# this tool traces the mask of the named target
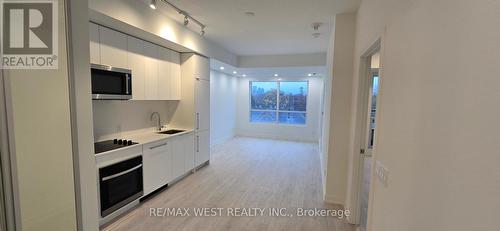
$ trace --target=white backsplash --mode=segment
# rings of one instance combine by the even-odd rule
[[[168,124],[177,106],[178,101],[137,101],[97,100],[93,100],[93,110],[94,140],[99,141],[117,138],[131,134],[155,130],[157,121],[156,115],[152,121],[150,121],[150,116],[152,112],[160,112],[162,126]]]

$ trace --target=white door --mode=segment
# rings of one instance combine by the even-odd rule
[[[362,231],[366,230],[368,215],[369,195],[370,191],[372,158],[372,153],[374,146],[374,141],[376,125],[375,121],[377,109],[377,99],[379,88],[379,78],[378,69],[371,69],[368,79],[367,100],[365,118],[364,128],[363,129],[365,138],[362,140],[361,155],[361,165],[362,169],[360,179],[361,179],[359,200],[360,202],[360,227]]]
[[[127,36],[124,34],[114,30],[101,26],[99,27],[100,43],[100,50],[101,64],[121,68],[125,68],[128,66],[127,59]]]
[[[198,166],[204,163],[210,159],[210,139],[209,141],[210,135],[210,131],[208,130],[204,130],[206,131],[201,131],[196,133],[196,142],[195,147],[196,145],[195,156],[195,166]]]
[[[202,131],[210,129],[210,82],[206,80],[200,79],[196,80],[195,92],[196,96],[195,100],[196,108],[196,121],[195,127],[196,125],[196,130]]]
[[[89,35],[90,45],[89,43],[90,51],[90,63],[97,64],[101,64],[99,38],[99,27],[98,25],[93,23],[89,23]]]
[[[128,36],[127,41],[127,47],[128,45],[127,51],[128,67],[132,72],[132,94],[133,100],[145,100],[145,77],[146,73],[145,66],[146,64],[144,52],[145,42],[141,40],[134,37]]]

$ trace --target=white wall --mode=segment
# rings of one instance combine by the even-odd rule
[[[250,89],[249,85],[250,81],[276,81],[277,78],[258,78],[246,77],[244,78],[239,78],[238,84],[237,107],[237,111],[236,134],[240,136],[262,137],[263,138],[282,139],[309,142],[318,142],[319,132],[318,125],[321,91],[323,82],[322,78],[315,77],[297,78],[291,78],[279,77],[284,81],[288,80],[309,81],[309,86],[307,108],[307,114],[306,125],[288,125],[268,123],[250,123]]]
[[[23,230],[28,231],[42,230],[65,231],[77,230],[77,214],[75,202],[75,194],[72,141],[69,94],[66,25],[65,16],[65,8],[66,1],[60,0],[57,7],[59,16],[58,25],[58,54],[59,68],[52,70],[2,70],[5,80],[7,108],[9,127],[10,153],[13,160],[13,180],[17,206],[16,215]]]
[[[95,141],[100,141],[110,139],[118,138],[123,135],[137,133],[147,131],[154,131],[157,125],[157,117],[155,116],[151,122],[150,120],[150,116],[152,112],[159,112],[160,114],[162,125],[166,125],[170,120],[174,112],[178,102],[176,101],[135,101],[131,100],[127,101],[105,100],[93,100],[94,136]]]
[[[497,182],[500,177],[498,143],[500,139],[500,109],[498,105],[500,98],[498,71],[500,64],[500,16],[500,1],[443,0],[437,1],[428,0],[410,1],[380,0],[363,0],[358,13],[355,52],[354,91],[358,86],[359,56],[382,35],[380,101],[377,121],[376,150],[374,158],[386,166],[390,171],[388,187],[377,180],[372,181],[370,231],[422,231],[494,230],[499,228],[500,186]],[[353,103],[359,99],[355,90]],[[353,116],[358,112],[353,106]],[[352,156],[357,154],[352,150]]]
[[[339,204],[344,204],[346,199],[348,162],[350,140],[351,110],[352,100],[353,58],[355,31],[355,14],[340,14],[335,17],[335,20],[332,37],[330,43],[328,67],[329,75],[327,80],[324,105],[325,107],[325,122],[323,126],[325,133],[322,140],[322,159],[324,170],[324,197],[327,202]]]
[[[238,81],[237,77],[234,77],[218,71],[211,70],[210,73],[210,116],[210,131],[211,147],[222,143],[235,136],[236,116],[236,101]]]

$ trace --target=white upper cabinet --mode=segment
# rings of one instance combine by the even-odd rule
[[[194,71],[195,78],[209,81],[210,79],[210,62],[208,58],[202,56],[196,55],[193,57],[196,58],[196,66]]]
[[[157,45],[147,42],[146,42],[144,47],[145,59],[146,76],[145,81],[145,99],[150,100],[160,100],[159,96],[158,71],[158,49]]]
[[[90,63],[96,64],[100,64],[101,63],[100,56],[99,27],[98,25],[93,23],[89,23],[89,30],[90,50]]]
[[[102,26],[99,27],[100,41],[100,48],[101,64],[108,65],[113,67],[124,68],[128,67],[127,58],[127,35],[111,29]]]
[[[181,100],[181,78],[180,57],[180,53],[170,50],[170,58],[171,62],[170,75],[171,83],[170,88],[171,96],[171,100]]]
[[[146,99],[145,94],[146,68],[145,70],[146,61],[144,53],[145,41],[141,40],[134,37],[128,36],[127,40],[128,48],[127,56],[128,62],[128,67],[132,72],[132,92],[133,100],[142,100]]]
[[[158,83],[158,95],[159,99],[168,100],[172,98],[172,94],[170,87],[172,83],[171,72],[172,67],[171,60],[170,50],[167,49],[163,47],[158,47],[159,54]]]
[[[165,100],[180,100],[181,79],[180,74],[180,53],[176,52],[163,47],[159,47],[159,71],[158,76],[159,92],[159,98]]]
[[[93,23],[89,23],[90,51],[90,62],[114,67],[130,69],[132,72],[132,100],[181,100],[181,80],[180,53],[160,46]]]

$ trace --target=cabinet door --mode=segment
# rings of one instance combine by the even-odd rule
[[[99,27],[98,25],[93,23],[89,23],[89,27],[90,53],[90,63],[97,64],[101,64],[99,38]]]
[[[195,141],[193,133],[191,133],[189,134],[184,135],[183,143],[184,143],[184,151],[185,171],[183,172],[187,172],[195,168]]]
[[[144,54],[145,52],[145,74],[146,72],[145,79],[145,99],[150,100],[158,100],[158,49],[157,45],[145,41]]]
[[[196,116],[196,121],[195,127],[196,125],[196,129],[201,131],[209,129],[210,125],[210,82],[202,79],[196,79],[195,93],[196,97],[195,96]]]
[[[163,186],[168,183],[171,179],[171,175],[172,157],[170,148],[170,144],[166,141],[161,141],[150,144],[143,145],[143,168],[144,190],[144,196]]]
[[[171,96],[171,100],[181,100],[181,81],[180,60],[180,53],[170,50],[170,60],[171,66],[170,70],[171,72],[170,77],[171,81],[170,88]]]
[[[172,156],[172,178],[175,179],[180,176],[184,174],[185,167],[184,166],[184,150],[183,141],[184,137],[185,136],[182,135],[172,138],[172,151],[173,149]]]
[[[145,100],[145,77],[146,73],[145,66],[146,64],[144,52],[145,42],[142,40],[129,36],[128,36],[127,40],[127,44],[128,48],[127,51],[128,67],[132,72],[132,92],[133,100]]]
[[[127,36],[124,34],[102,26],[99,27],[100,43],[100,48],[101,64],[121,68],[125,68],[128,66],[127,61]]]
[[[208,130],[204,130],[206,131],[201,131],[196,133],[196,143],[195,162],[195,166],[198,166],[202,164],[210,159],[210,143],[209,139],[210,137],[209,135],[210,131]]]
[[[159,99],[164,100],[170,100],[172,99],[171,88],[172,83],[171,78],[171,69],[172,65],[170,59],[171,61],[171,53],[169,49],[162,47],[158,46],[159,51],[158,70],[158,95]]]
[[[195,63],[196,65],[194,73],[195,76],[193,77],[209,81],[210,79],[210,63],[209,59],[202,56],[197,55],[196,54],[194,58],[196,59]]]

